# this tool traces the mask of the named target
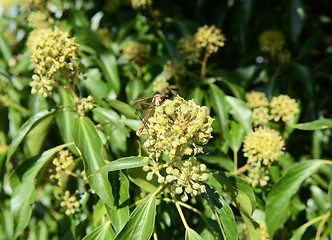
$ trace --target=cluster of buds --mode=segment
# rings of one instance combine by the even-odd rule
[[[54,20],[53,19],[49,17],[48,12],[40,11],[34,11],[30,13],[29,14],[27,18],[28,22],[28,26],[35,29],[45,28],[49,28],[54,22]]]
[[[261,126],[250,132],[244,139],[244,146],[243,148],[244,156],[248,158],[248,164],[258,164],[258,165],[262,164],[266,166],[269,166],[283,154],[284,146],[284,142],[278,132],[265,126],[263,128]]]
[[[32,9],[42,9],[44,5],[44,2],[41,0],[19,0],[20,4],[27,12],[31,10]]]
[[[269,172],[266,166],[261,166],[261,164],[257,163],[259,164],[253,164],[251,169],[249,171],[247,178],[248,183],[255,187],[257,186],[262,187],[266,186],[270,178],[269,176]]]
[[[148,6],[152,5],[152,0],[130,0],[131,2],[132,7],[135,9],[144,9]]]
[[[123,52],[123,57],[128,60],[140,66],[144,65],[149,57],[148,49],[147,48],[144,44],[134,41],[133,41],[131,42],[130,42],[124,47]]]
[[[180,54],[184,56],[185,61],[186,61],[190,64],[194,64],[192,63],[198,62],[200,55],[200,48],[196,41],[194,36],[190,35],[187,36],[180,39],[177,45],[177,49],[178,49]]]
[[[269,102],[265,94],[266,93],[253,91],[246,94],[246,98],[247,104],[253,111],[252,116],[254,120],[254,126],[262,125],[266,123],[270,120],[277,122],[281,120],[287,124],[290,124],[299,112],[299,107],[295,100],[286,95],[282,95],[282,94],[277,97],[273,97],[270,103]],[[268,112],[270,108],[270,113]]]
[[[58,153],[58,157],[54,158],[52,162],[52,163],[55,167],[54,170],[50,170],[54,172],[50,175],[50,178],[53,180],[57,180],[57,182],[58,186],[62,187],[63,183],[62,182],[62,175],[65,174],[67,175],[71,173],[70,169],[69,168],[74,164],[74,160],[72,155],[70,154],[69,150],[63,150]]]
[[[162,93],[169,85],[168,79],[169,80],[173,77],[177,77],[180,73],[182,64],[176,61],[168,61],[163,67],[163,71],[157,76],[153,83],[153,91],[156,92]]]
[[[76,99],[75,100],[75,101],[77,112],[80,116],[84,116],[85,112],[92,110],[94,108],[93,97],[91,96],[86,97],[88,98]]]
[[[258,39],[261,51],[268,52],[272,55],[270,56],[277,56],[277,54],[281,52],[283,47],[285,44],[285,38],[283,33],[277,30],[265,30],[260,34],[259,39]]]
[[[205,188],[198,183],[208,181],[208,175],[204,172],[207,167],[203,164],[198,164],[196,160],[195,155],[203,152],[203,147],[211,137],[213,119],[207,115],[207,107],[201,107],[195,104],[193,100],[187,101],[177,95],[174,100],[167,100],[162,104],[156,107],[154,116],[150,117],[147,124],[148,132],[148,136],[143,145],[148,148],[149,156],[144,159],[149,164],[144,166],[143,170],[148,171],[147,180],[151,180],[155,174],[158,178],[158,182],[162,183],[166,182],[172,184],[171,190],[178,194],[182,194],[181,201],[187,201],[188,195],[195,196],[199,193],[204,192]],[[167,155],[171,160],[164,163],[160,163],[162,154]],[[161,174],[160,170],[166,168],[166,178]],[[190,156],[187,160],[183,160],[183,156]]]
[[[205,48],[208,55],[212,55],[210,54],[215,53],[218,51],[219,47],[223,47],[225,45],[225,41],[226,39],[222,33],[221,35],[221,30],[216,28],[214,25],[210,26],[204,25],[205,26],[199,28],[197,32],[195,34],[195,38],[197,45],[201,48]]]
[[[35,69],[35,73],[32,78],[34,79],[30,84],[33,94],[38,92],[45,97],[47,97],[51,95],[53,89],[57,82],[56,79],[56,73],[59,69],[64,68],[68,69],[70,71],[74,71],[74,64],[77,59],[77,51],[78,45],[74,42],[74,38],[70,38],[68,33],[55,28],[54,31],[47,31],[45,35],[41,36],[33,46],[32,53],[32,59]]]
[[[61,207],[66,209],[65,212],[65,213],[67,216],[75,214],[78,210],[80,206],[80,204],[75,195],[70,196],[72,195],[70,193],[67,189],[64,194],[60,203],[60,205]]]

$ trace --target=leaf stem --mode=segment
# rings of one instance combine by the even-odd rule
[[[186,230],[190,229],[189,225],[188,225],[183,213],[179,203],[179,201],[178,201],[174,198],[174,194],[172,194],[172,196],[175,201],[174,203],[179,213],[181,219],[183,223]]]
[[[65,69],[63,68],[61,68],[61,72],[65,80],[67,88],[70,94],[74,100],[77,99],[78,99],[78,97],[75,92],[72,86],[69,81],[69,76]]]
[[[200,77],[203,78],[205,77],[206,73],[206,66],[209,55],[206,49],[205,51],[204,58],[201,64],[201,72]]]
[[[322,230],[323,227],[325,223],[329,217],[330,215],[330,211],[329,211],[325,214],[321,216],[324,216],[324,219],[323,217],[317,229],[316,236],[315,235],[315,240],[317,240],[321,239],[320,237]]]
[[[236,172],[238,167],[238,150],[233,150],[234,165],[234,172]]]

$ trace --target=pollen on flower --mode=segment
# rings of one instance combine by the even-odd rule
[[[149,55],[148,48],[144,44],[134,41],[127,43],[123,50],[123,57],[128,60],[140,66],[144,65],[149,57]]]
[[[223,47],[225,44],[226,39],[222,33],[221,35],[221,30],[216,28],[214,25],[210,26],[204,25],[205,26],[199,28],[197,32],[195,34],[195,38],[196,42],[200,48],[206,48],[206,49],[209,54],[215,53],[218,51],[219,47]]]
[[[269,102],[266,95],[262,92],[252,91],[248,93],[246,93],[246,101],[248,106],[253,109],[255,108],[262,107],[267,107],[269,104]]]
[[[244,146],[243,148],[244,156],[248,158],[248,164],[254,163],[258,163],[262,162],[263,165],[270,165],[273,161],[278,160],[279,156],[283,154],[284,147],[284,143],[281,137],[278,132],[274,130],[267,127],[259,127],[249,133],[244,139]]]
[[[291,122],[296,116],[299,112],[299,108],[297,102],[293,99],[286,95],[281,94],[277,97],[273,97],[270,103],[271,111],[271,119],[272,119],[276,122],[277,122],[281,119],[284,123],[290,124]]]
[[[260,106],[262,107],[253,108],[252,116],[254,120],[254,126],[256,126],[261,125],[266,123],[270,120],[270,116],[268,112],[269,111],[267,107]]]

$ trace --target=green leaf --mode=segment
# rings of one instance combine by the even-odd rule
[[[54,109],[50,109],[52,110],[45,110],[40,112],[36,114],[30,118],[22,125],[18,131],[18,132],[11,143],[8,150],[7,157],[7,162],[9,161],[21,142],[31,129],[35,127],[38,122],[44,118],[54,114],[58,110]]]
[[[228,106],[226,101],[226,97],[224,93],[220,88],[213,84],[210,85],[212,102],[212,107],[216,113],[218,117],[217,119],[220,126],[225,139],[229,139],[228,128],[228,118],[229,120],[228,113]]]
[[[231,107],[232,107],[232,111],[231,111],[234,118],[236,120],[241,124],[244,130],[244,134],[246,135],[251,131],[252,127],[252,121],[251,116],[252,112],[250,108],[247,106],[245,102],[241,100],[230,96],[226,96],[226,100]]]
[[[302,6],[301,0],[289,0],[288,2],[287,0],[288,16],[288,20],[290,36],[294,43],[297,40],[302,30],[304,24],[305,16],[303,5]]]
[[[83,162],[85,167],[86,175],[89,176],[94,174],[98,170],[105,165],[102,155],[102,143],[98,135],[93,123],[88,117],[82,117],[77,119],[74,125],[73,133],[73,137],[74,141],[82,156]],[[112,192],[112,187],[107,178],[107,174],[98,174],[88,178],[89,184],[104,203],[111,207],[114,206],[114,198]]]
[[[77,113],[69,110],[73,107],[74,109],[75,105],[68,91],[62,89],[59,93],[61,99],[61,103],[63,107],[64,108],[60,109],[56,115],[56,122],[59,129],[59,133],[63,142],[68,143],[73,142],[72,133],[75,120],[77,117]],[[76,154],[77,152],[74,146],[69,146],[68,148],[74,153]]]
[[[35,157],[30,159],[26,161],[15,170],[11,176],[10,179],[11,186],[13,190],[13,194],[10,203],[12,211],[14,215],[15,225],[15,231],[16,235],[18,234],[28,225],[32,210],[31,205],[35,200],[35,179],[40,170],[44,167],[53,156],[56,153],[64,148],[64,145],[50,149],[50,150],[44,152],[40,157]]]
[[[278,228],[284,224],[288,218],[287,211],[289,207],[289,202],[293,195],[297,192],[304,180],[308,178],[312,174],[323,164],[323,160],[307,160],[307,161],[295,164],[291,167],[288,170],[276,184],[272,189],[267,198],[266,207],[266,222],[268,230],[270,237],[272,237]]]
[[[230,140],[229,145],[235,153],[236,152],[240,149],[244,136],[244,130],[241,126],[241,125],[234,121],[231,121],[230,128]]]
[[[96,239],[101,240],[105,239],[106,240],[110,239],[114,239],[115,235],[114,231],[112,229],[110,221],[107,221],[91,231],[90,233],[83,238],[83,240],[94,240]]]
[[[95,68],[89,68],[85,74],[87,79],[83,81],[84,85],[88,89],[90,94],[95,98],[104,98],[111,97],[110,88],[109,84],[106,82],[102,80],[102,75],[99,69]],[[81,44],[80,47],[81,49]]]
[[[127,104],[118,100],[112,100],[108,99],[106,100],[110,107],[114,108],[116,110],[127,117],[127,118],[136,119],[136,114],[134,110]]]
[[[204,196],[208,201],[213,211],[217,213],[219,218],[222,225],[223,231],[226,236],[226,240],[236,240],[238,239],[237,230],[237,226],[236,224],[234,215],[231,209],[220,195],[208,186],[206,186],[207,193],[204,193]]]
[[[121,240],[121,239],[125,240],[130,239],[145,240],[150,238],[153,232],[155,222],[156,208],[156,200],[155,196],[151,196],[146,199],[137,207],[135,209],[130,216],[126,224],[123,229],[119,232],[115,238],[117,240]]]
[[[302,130],[316,130],[332,128],[332,119],[319,119],[311,122],[303,123],[292,125],[291,126],[291,127]]]
[[[28,133],[25,138],[24,145],[24,152],[27,158],[40,154],[42,148],[44,144],[44,142],[48,135],[49,131],[50,128],[53,122],[55,116],[53,113],[52,115],[48,115],[38,121],[35,125]]]
[[[203,154],[197,155],[197,158],[205,163],[218,165],[220,167],[224,169],[229,171],[233,171],[234,169],[234,163],[232,159],[226,154],[220,151],[216,151],[208,154]]]
[[[255,240],[260,239],[260,227],[259,223],[258,223],[249,216],[246,214],[242,212],[240,212],[241,215],[247,228],[248,232],[248,234],[249,240]]]
[[[330,213],[330,217],[332,213],[332,182],[330,182],[328,189],[328,195],[330,208],[329,209]],[[329,234],[331,239],[332,239],[332,218],[331,216],[328,221]]]
[[[148,163],[146,163],[143,161],[143,157],[140,157],[132,156],[130,157],[126,157],[118,159],[107,164],[94,173],[96,174],[103,173],[107,172],[120,170],[127,169],[142,167]]]
[[[197,232],[190,228],[187,228],[186,231],[185,236],[185,240],[203,240],[199,234]]]
[[[100,54],[99,59],[98,61],[97,61],[105,77],[108,82],[110,87],[114,90],[115,94],[117,94],[118,95],[120,91],[120,80],[117,66],[117,62],[115,56],[112,54],[107,52],[105,53]]]
[[[255,195],[249,184],[237,176],[227,172],[223,172],[219,171],[220,172],[214,172],[209,180],[208,184],[212,186],[216,190],[217,190],[219,194],[223,194],[225,192],[231,197],[235,204],[238,209],[245,214],[250,217],[256,205]]]
[[[132,182],[143,189],[149,192],[152,192],[157,189],[160,184],[157,180],[156,177],[151,180],[152,181],[147,181],[146,178],[147,173],[141,168],[136,168],[138,169],[131,169],[127,170],[127,173],[130,180]]]
[[[12,56],[12,51],[11,53],[10,47],[5,37],[4,36],[2,30],[0,33],[0,52],[3,58],[8,65],[9,61]]]

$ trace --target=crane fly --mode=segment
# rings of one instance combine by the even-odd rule
[[[148,110],[147,111],[143,119],[142,118],[142,123],[138,131],[137,130],[137,135],[140,136],[152,112],[154,108],[154,107],[159,106],[162,101],[169,96],[166,94],[166,90],[169,89],[174,95],[174,93],[171,89],[167,88],[162,92],[164,93],[160,94],[156,94],[155,96],[151,97],[145,97],[137,99],[133,102],[133,104],[140,103],[138,104],[143,104],[144,101],[151,99],[152,99],[151,103],[144,103],[145,104],[149,104]]]

